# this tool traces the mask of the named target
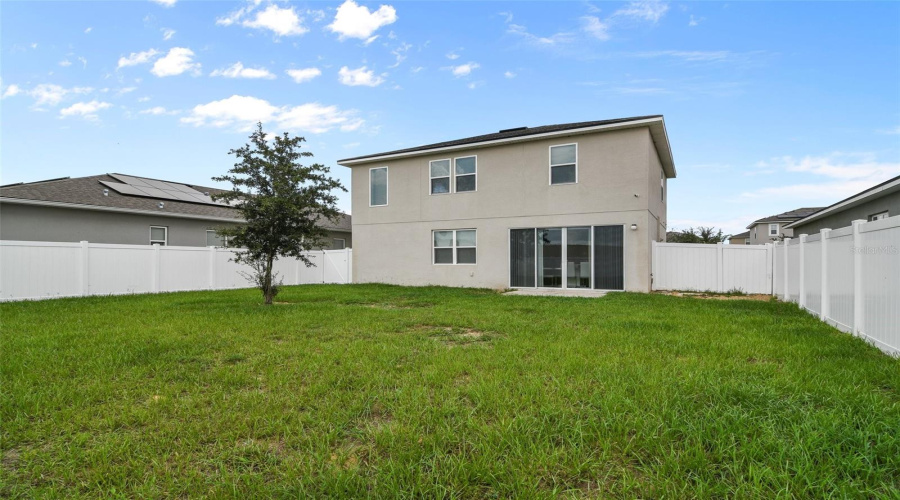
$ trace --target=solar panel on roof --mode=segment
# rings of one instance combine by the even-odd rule
[[[145,182],[141,179],[130,176],[118,174],[108,174],[112,177],[126,184],[140,187],[141,186],[150,187],[150,185]]]
[[[119,174],[108,174],[112,177],[123,182],[123,184],[101,181],[101,183],[115,190],[121,194],[175,200],[221,206],[228,206],[228,204],[214,201],[207,195],[186,185],[164,181],[136,177]]]

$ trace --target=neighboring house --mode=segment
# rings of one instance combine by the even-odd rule
[[[652,116],[503,130],[490,134],[342,160],[337,163],[352,168],[353,235],[355,240],[354,281],[501,288],[533,287],[649,291],[651,284],[651,241],[666,239],[667,180],[676,176],[663,116]]]
[[[821,207],[810,207],[808,208],[801,208],[757,220],[747,226],[749,233],[749,244],[756,245],[764,244],[782,240],[785,237],[793,237],[793,231],[785,226],[791,223],[795,222],[821,209]]]
[[[900,175],[820,210],[788,225],[788,229],[792,230],[795,235],[806,234],[812,235],[817,233],[824,228],[836,229],[850,226],[853,220],[861,220],[872,221],[900,215]]]
[[[64,242],[88,241],[94,243],[145,245],[153,244],[179,246],[221,246],[225,243],[214,229],[242,223],[239,212],[226,204],[212,201],[209,196],[222,191],[218,189],[118,174],[104,174],[86,177],[53,179],[44,181],[0,186],[0,240]],[[328,224],[330,248],[351,247],[351,216],[344,216],[339,224]]]
[[[747,232],[740,233],[732,236],[728,239],[728,243],[732,245],[750,245],[750,231],[745,231]]]

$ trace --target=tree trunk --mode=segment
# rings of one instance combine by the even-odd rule
[[[272,305],[274,296],[272,288],[272,276],[273,264],[274,256],[270,255],[266,259],[264,290],[265,305]]]

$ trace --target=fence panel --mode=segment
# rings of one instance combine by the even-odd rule
[[[187,247],[167,247],[136,245],[111,245],[107,244],[0,241],[0,300],[40,299],[53,297],[242,288],[253,286],[242,273],[250,273],[250,266],[233,262],[234,250],[221,248]],[[304,283],[349,283],[352,249],[310,252],[310,257],[317,266],[308,268],[297,258],[283,258],[276,261],[274,268],[285,285]]]
[[[803,262],[804,278],[804,303],[807,309],[813,312],[817,315],[821,315],[821,286],[822,282],[821,269],[822,264],[821,253],[821,243],[819,235],[812,235],[807,238],[804,244],[804,258]]]
[[[794,240],[788,240],[786,248],[787,254],[787,264],[786,268],[787,276],[787,292],[789,300],[797,303],[799,299],[799,258],[800,254],[799,239]]]
[[[736,246],[727,245],[722,248],[724,260],[723,265],[723,291],[741,290],[745,293],[767,294],[771,293],[771,253],[768,246]]]
[[[773,248],[773,271],[772,275],[774,295],[778,296],[784,296],[784,252],[785,250],[783,245],[778,245]]]
[[[829,304],[829,313],[826,319],[836,327],[847,332],[851,332],[854,324],[854,282],[853,241],[852,228],[848,227],[831,231],[827,241],[827,253],[828,287],[826,294]]]
[[[653,242],[653,290],[729,291],[738,289],[746,293],[771,293],[771,267],[772,263],[771,246],[734,246],[730,248],[726,245],[663,243]]]
[[[860,229],[862,246],[854,249],[861,262],[862,298],[863,319],[860,326],[860,333],[883,349],[891,349],[900,355],[900,224],[889,224],[890,218],[865,224]]]

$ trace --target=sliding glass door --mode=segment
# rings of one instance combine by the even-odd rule
[[[624,256],[623,250],[624,238],[622,225],[608,226],[594,226],[510,229],[510,287],[517,287],[622,290],[624,282],[623,276]]]
[[[624,236],[623,226],[615,225],[611,226],[594,226],[594,289],[624,290],[624,278],[623,274],[624,260],[623,244]]]

